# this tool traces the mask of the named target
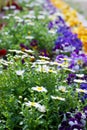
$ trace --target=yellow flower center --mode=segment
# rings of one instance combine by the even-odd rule
[[[44,89],[41,87],[37,87],[38,92],[39,91],[42,91]]]
[[[35,102],[31,102],[31,106],[35,106],[37,104]]]
[[[28,34],[29,35],[32,33],[29,31]]]
[[[84,64],[83,63],[82,60],[78,60],[77,64],[78,63],[80,65]]]

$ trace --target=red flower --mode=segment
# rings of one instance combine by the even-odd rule
[[[4,25],[6,24],[2,23],[0,25],[0,29],[1,31],[2,27],[6,26]]]
[[[11,5],[15,6],[17,10],[22,10],[22,7],[18,5],[18,3],[13,0],[11,4]],[[10,2],[8,0],[7,4],[8,8],[10,6]]]
[[[1,49],[0,52],[0,57],[5,56],[7,54],[7,50],[5,49]]]

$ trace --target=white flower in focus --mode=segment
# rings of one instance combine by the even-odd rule
[[[29,102],[31,101],[27,102],[24,104],[28,107],[34,107],[38,109],[38,111],[42,112],[46,112],[46,110],[45,106],[40,104],[36,102]]]
[[[38,107],[39,103],[33,102],[28,101],[30,102],[25,102],[25,105],[29,107],[33,107],[32,106],[36,108]]]
[[[39,111],[44,113],[45,111],[46,113],[46,109],[44,105],[40,105],[39,103],[38,110]]]
[[[64,86],[59,86],[58,89],[62,92],[69,92],[67,91],[66,91],[66,87]]]
[[[52,99],[57,100],[65,101],[65,98],[60,97],[56,96],[51,96]]]
[[[41,87],[37,86],[36,87],[32,87],[32,90],[34,90],[38,92],[47,92],[47,88],[46,90],[42,85]]]

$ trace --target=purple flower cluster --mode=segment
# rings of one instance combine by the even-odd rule
[[[66,112],[68,113],[63,114],[63,118],[61,123],[58,127],[58,130],[85,130],[86,126],[87,114],[87,106],[84,107],[82,112],[75,111],[71,112]]]
[[[68,84],[72,84],[74,81],[75,78],[76,80],[76,74],[72,73],[70,73],[67,78],[67,82]]]
[[[60,36],[58,36],[57,40],[55,42],[55,46],[54,50],[60,49],[64,51],[65,52],[72,52],[78,48],[80,51],[82,47],[82,44],[80,40],[78,39],[76,34],[73,34],[66,29],[64,33],[63,31]],[[62,27],[62,29],[63,29],[63,28]],[[58,31],[58,33],[59,33],[59,32]]]
[[[78,54],[75,52],[74,51],[71,55],[71,60],[69,68],[71,68],[75,70],[77,70],[82,69],[82,68],[87,66],[87,55],[83,53],[79,54]]]
[[[63,63],[65,58],[68,58],[68,56],[63,54],[61,54],[56,57],[56,62],[61,63]]]
[[[70,56],[69,56],[62,54],[57,55],[56,60],[59,64],[61,60],[61,63],[63,63],[64,59],[67,58],[68,65],[68,69],[69,68],[75,71],[78,71],[82,69],[87,67],[87,55],[81,52],[82,53],[78,53],[76,51],[72,52]],[[79,52],[80,52],[80,51],[79,50]]]
[[[61,16],[57,16],[56,20],[52,21],[51,20],[48,24],[48,29],[57,28],[59,28],[57,27],[64,25],[62,26],[66,26],[65,23],[65,22],[62,18]]]
[[[87,100],[87,93],[83,93],[82,96],[80,93],[79,95],[82,101],[85,102],[83,101]],[[80,86],[80,88],[87,91],[87,83],[81,83]]]
[[[71,73],[69,75],[68,73],[67,82],[69,84],[75,83],[74,82],[75,79],[83,80],[87,81],[87,75],[85,75],[82,77],[78,77],[77,74]],[[87,83],[81,83],[80,88],[82,89],[86,89],[87,91]]]
[[[58,37],[55,42],[55,47],[53,48],[54,52],[55,50],[59,50],[59,49],[65,52],[71,52],[78,49],[79,50],[83,49],[82,48],[82,43],[78,37],[77,34],[72,33],[71,28],[65,24],[64,20],[60,17],[62,16],[59,16],[56,21],[55,24],[56,24],[58,28],[57,29]]]
[[[50,1],[51,0],[44,0],[47,2],[44,3],[44,7],[49,13],[50,14],[54,14],[56,11],[57,10]]]

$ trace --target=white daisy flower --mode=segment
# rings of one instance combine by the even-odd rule
[[[9,7],[5,6],[4,5],[3,10],[9,10]]]
[[[9,8],[12,9],[16,9],[16,6],[11,5]]]
[[[15,20],[19,23],[21,23],[25,20],[21,19]]]
[[[87,83],[86,80],[76,79],[74,79],[74,82],[79,83]]]
[[[80,78],[84,77],[84,74],[76,74],[76,76]]]
[[[25,22],[27,23],[31,23],[31,20],[30,19],[26,19]]]
[[[35,38],[32,36],[26,36],[25,39],[30,39],[31,40]]]
[[[57,71],[51,69],[50,68],[48,72],[57,74]]]
[[[31,54],[35,52],[33,51],[29,49],[30,50],[25,49],[24,51],[28,53],[32,53]]]
[[[29,107],[33,107],[32,106],[36,108],[39,106],[39,103],[28,101],[29,102],[25,102],[25,105]]]
[[[38,57],[44,60],[50,60],[50,58],[48,57],[42,56],[40,56]]]
[[[46,113],[46,109],[44,105],[40,105],[39,103],[38,110],[39,111],[44,113],[45,111]]]
[[[36,87],[32,87],[32,90],[34,90],[38,92],[47,92],[47,88],[46,90],[42,85],[41,87],[37,86]]]
[[[66,87],[64,86],[59,86],[58,89],[62,92],[69,92],[67,91],[66,91]]]
[[[77,92],[86,93],[87,95],[87,90],[83,89],[81,89],[77,88],[76,90]]]
[[[56,31],[54,30],[49,30],[48,32],[52,34],[56,34]]]
[[[43,60],[38,60],[37,59],[36,64],[40,65],[44,65],[49,64],[49,61]]]
[[[36,71],[43,72],[47,72],[47,74],[49,70],[49,66],[45,65],[41,66],[43,65],[38,65],[36,69]]]
[[[22,76],[24,72],[24,70],[17,70],[16,73],[18,76]]]
[[[9,19],[11,17],[7,16],[3,16],[2,19]]]
[[[45,16],[44,15],[40,15],[39,14],[38,19],[45,19]]]
[[[14,52],[18,54],[25,54],[23,51],[19,50],[9,50],[11,49],[7,50],[10,52]]]
[[[20,17],[16,16],[13,17],[17,20],[22,19]]]
[[[30,102],[25,102],[25,105],[28,107],[34,107],[38,109],[38,111],[43,112],[43,113],[47,111],[46,110],[45,106],[40,104],[36,102],[32,102],[28,101]]]
[[[65,101],[65,98],[60,97],[56,96],[51,96],[52,99],[57,100]]]

